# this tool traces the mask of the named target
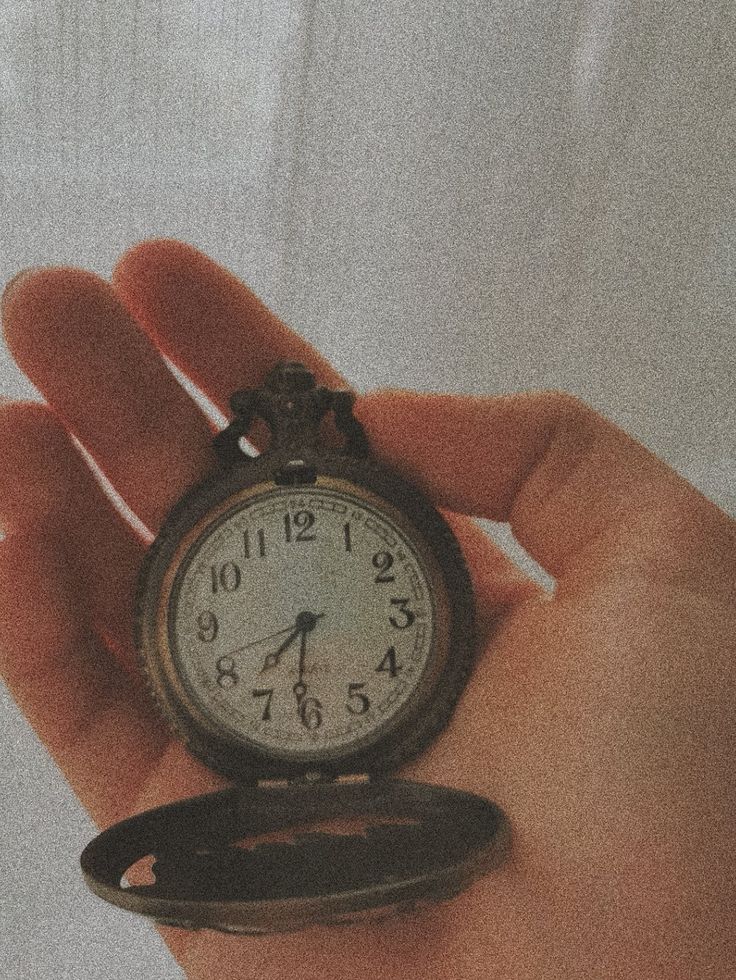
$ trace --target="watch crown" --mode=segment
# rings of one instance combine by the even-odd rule
[[[281,361],[269,373],[265,380],[265,387],[280,394],[300,393],[314,389],[316,384],[313,374],[300,362],[292,361]]]

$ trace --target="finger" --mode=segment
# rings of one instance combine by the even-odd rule
[[[141,813],[153,808],[224,788],[229,783],[226,779],[208,768],[196,758],[190,754],[180,741],[172,739],[157,761],[156,766],[149,772],[129,813]]]
[[[126,674],[95,638],[74,572],[73,561],[58,534],[13,533],[0,544],[0,670],[15,700],[95,821],[104,826],[126,815],[132,800],[139,796],[142,780],[164,751],[169,739],[145,702],[137,696]]]
[[[239,386],[259,383],[276,359],[295,359],[303,361],[325,385],[344,386],[343,380],[306,342],[282,323],[240,280],[197,250],[174,240],[141,242],[123,256],[113,274],[113,282],[128,307],[162,351],[204,391],[224,411],[229,394]],[[464,547],[477,553],[473,563],[476,579],[483,579],[480,591],[487,603],[504,600],[505,590],[517,600],[536,589],[475,525],[457,517],[454,522],[456,533],[464,537]]]
[[[86,612],[94,628],[111,645],[124,668],[137,678],[132,645],[132,599],[136,579],[145,548],[144,542],[115,509],[66,430],[44,405],[37,403],[6,403],[0,407],[0,458],[4,459],[0,473],[0,523],[6,532],[26,535],[47,528],[55,528],[73,558],[78,577],[78,589],[86,604]]]
[[[172,240],[153,240],[138,244],[122,256],[113,273],[113,284],[123,301],[159,349],[199,387],[225,413],[229,397],[235,390],[261,384],[267,372],[279,360],[296,360],[306,364],[321,384],[343,387],[345,383],[337,372],[311,345],[281,322],[248,287],[230,272],[191,246]]]
[[[145,545],[115,510],[66,431],[45,406],[37,403],[6,403],[0,406],[0,454],[5,462],[0,474],[0,522],[9,539],[0,546],[0,616],[7,632],[0,635],[2,670],[17,701],[72,783],[80,798],[103,824],[116,817],[96,783],[99,778],[120,788],[120,812],[158,805],[224,784],[176,744],[166,739],[141,687],[132,652],[132,594]],[[130,757],[134,772],[109,772],[95,760],[98,749],[95,740],[85,742],[87,727],[104,737],[109,727],[94,720],[94,711],[109,717],[115,738],[108,750],[127,767],[129,761],[115,753],[125,748],[126,733],[121,718],[133,723],[132,737],[150,746],[152,751]],[[130,680],[122,675],[96,635],[101,632],[116,639],[115,651],[132,676]],[[134,723],[137,717],[151,723],[153,735]],[[65,666],[66,650],[73,647],[73,655]],[[140,761],[153,768],[153,772],[137,767]],[[37,637],[31,637],[35,621],[38,625]],[[65,631],[75,639],[64,642]]]
[[[355,411],[366,428],[375,451],[423,487],[441,505],[463,513],[509,522],[516,538],[538,563],[557,579],[576,564],[584,575],[609,563],[615,541],[630,542],[636,514],[667,511],[675,530],[685,521],[691,528],[714,523],[725,533],[727,518],[659,459],[609,421],[572,396],[554,392],[487,398],[415,394],[407,392],[379,392],[359,400]]]
[[[72,269],[42,269],[26,274],[3,300],[3,317],[6,339],[16,361],[77,438],[85,446],[130,507],[148,527],[155,529],[185,488],[198,480],[215,462],[210,440],[214,431],[199,408],[174,377],[159,354],[118,299],[111,286],[90,273]]]
[[[475,597],[479,646],[484,646],[498,627],[503,616],[518,604],[545,594],[545,590],[536,583],[505,554],[474,521],[463,515],[443,510],[443,515],[458,541],[470,573]]]

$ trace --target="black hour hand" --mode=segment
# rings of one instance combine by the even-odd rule
[[[324,616],[324,614],[317,614],[307,611],[303,611],[298,614],[293,631],[289,634],[279,648],[274,652],[267,655],[264,661],[262,672],[272,668],[278,665],[283,654],[301,633],[303,636],[302,648],[304,645],[306,633],[311,632],[314,628],[318,620]]]
[[[278,666],[281,656],[301,633],[302,629],[297,626],[289,635],[286,639],[276,651],[268,654],[264,660],[262,671]]]

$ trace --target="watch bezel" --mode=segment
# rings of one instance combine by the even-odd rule
[[[297,461],[281,453],[262,453],[230,468],[220,468],[184,495],[171,511],[147,553],[141,570],[136,598],[136,646],[149,689],[169,726],[193,754],[215,771],[242,782],[390,772],[422,752],[447,723],[471,672],[475,650],[474,602],[471,578],[459,545],[447,522],[424,495],[395,472],[372,459],[360,459],[328,451],[302,453]],[[166,664],[171,655],[161,629],[162,603],[166,603],[170,587],[164,587],[166,576],[172,577],[171,562],[181,550],[183,540],[217,508],[226,509],[228,501],[249,488],[264,484],[275,489],[304,480],[305,475],[342,480],[380,499],[390,517],[398,513],[428,554],[446,599],[447,625],[446,656],[432,686],[422,697],[412,698],[399,723],[368,742],[332,758],[286,759],[262,747],[222,736],[201,720],[173,681]]]

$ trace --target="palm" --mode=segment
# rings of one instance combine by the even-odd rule
[[[472,400],[392,394],[364,397],[357,406],[377,451],[426,487],[456,525],[474,575],[485,649],[448,730],[403,774],[473,790],[497,800],[510,814],[516,836],[512,863],[451,904],[401,922],[261,940],[164,931],[166,940],[192,975],[290,977],[297,968],[325,977],[399,976],[409,970],[434,974],[447,956],[454,957],[456,977],[486,977],[490,960],[477,947],[493,940],[494,964],[505,977],[537,977],[554,960],[560,976],[578,975],[564,958],[572,943],[579,975],[589,976],[600,947],[575,937],[582,921],[621,958],[630,944],[642,891],[626,892],[627,876],[673,866],[661,837],[675,826],[696,853],[732,788],[717,782],[724,729],[697,751],[682,733],[697,722],[697,705],[710,698],[716,718],[728,717],[725,700],[735,692],[725,665],[732,642],[721,588],[696,601],[681,580],[699,583],[713,566],[732,582],[733,548],[727,519],[612,426],[590,449],[587,431],[568,427],[564,400]],[[146,542],[108,501],[68,434],[73,433],[93,457],[129,508],[153,533],[179,495],[212,466],[211,425],[167,369],[161,353],[172,359],[224,412],[231,391],[259,381],[277,358],[297,358],[309,364],[323,383],[340,383],[334,371],[231,276],[195,251],[171,242],[142,245],[121,260],[112,289],[96,277],[72,270],[49,270],[18,286],[3,311],[8,339],[15,356],[54,412],[38,405],[6,405],[0,415],[0,443],[4,460],[0,514],[8,531],[0,562],[4,671],[14,695],[96,822],[105,826],[138,810],[214,788],[220,781],[171,741],[140,688],[132,647],[131,597]],[[510,520],[528,548],[561,582],[553,600],[516,570],[468,519],[453,512]],[[664,493],[673,501],[673,514],[694,514],[679,551],[667,529],[646,522]],[[651,573],[663,546],[672,578],[662,577],[656,597],[631,572],[632,541],[640,551],[638,568]],[[661,660],[661,631],[672,622],[688,622],[687,644],[670,644],[666,671],[650,669]],[[690,791],[696,771],[709,777],[710,822],[702,823],[703,797]],[[678,699],[672,677],[686,676],[701,700]],[[700,641],[722,652],[703,669],[692,648]],[[610,896],[618,894],[626,928],[616,941]],[[691,928],[713,932],[719,922],[709,904]],[[483,430],[490,424],[498,441],[492,462],[484,457]],[[658,778],[677,739],[676,778]],[[643,516],[631,529],[632,494]]]

